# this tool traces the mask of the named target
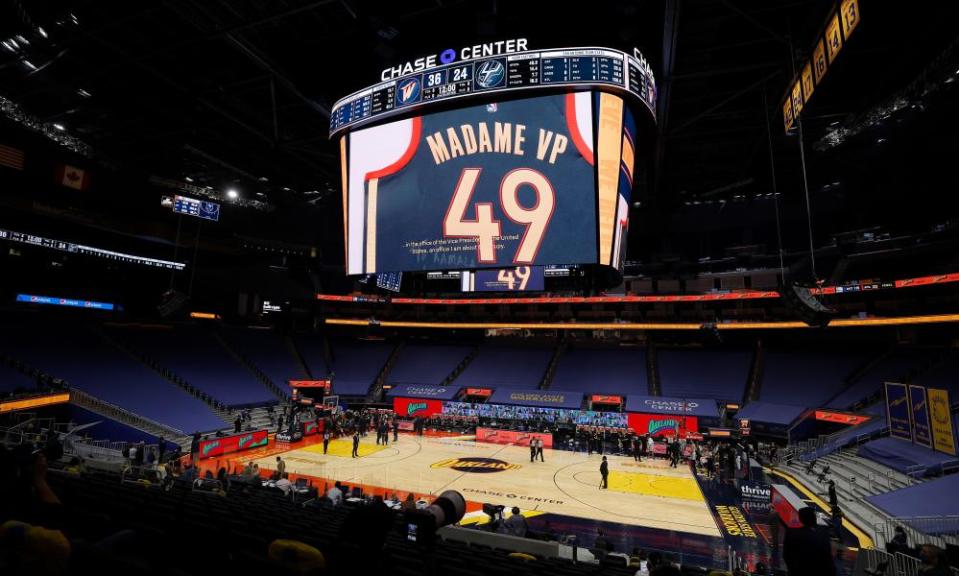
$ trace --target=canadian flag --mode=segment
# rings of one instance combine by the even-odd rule
[[[78,168],[73,165],[60,165],[58,170],[57,179],[61,185],[79,190],[86,190],[89,186],[89,182],[90,178],[86,170]]]

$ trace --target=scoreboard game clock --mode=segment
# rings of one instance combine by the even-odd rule
[[[491,291],[543,290],[544,266],[569,263],[623,268],[632,194],[643,151],[649,147],[644,139],[655,120],[656,82],[642,55],[595,47],[528,51],[523,39],[442,52],[383,70],[381,83],[343,98],[333,106],[330,131],[340,144],[347,274],[352,275],[464,269],[464,290]]]

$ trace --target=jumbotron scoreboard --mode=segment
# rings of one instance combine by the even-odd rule
[[[332,107],[330,137],[340,139],[347,273],[353,275],[446,270],[474,271],[483,284],[506,286],[505,290],[542,290],[541,267],[559,264],[596,265],[622,269],[631,200],[646,136],[655,122],[656,86],[651,69],[641,54],[596,47],[528,50],[525,38],[443,51],[382,70],[379,83],[341,99]]]

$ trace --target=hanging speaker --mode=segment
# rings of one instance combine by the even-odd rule
[[[793,283],[783,287],[780,291],[782,301],[786,308],[796,314],[800,320],[810,326],[817,327],[826,327],[831,319],[836,315],[836,311],[823,305],[812,292],[811,288]]]

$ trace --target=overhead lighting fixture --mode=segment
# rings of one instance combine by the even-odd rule
[[[882,144],[887,141],[886,140],[885,138],[880,138],[875,142],[878,144]]]
[[[44,38],[48,38],[48,34],[47,33],[42,27],[38,27],[37,30],[38,33]]]
[[[30,46],[30,43],[26,38],[21,35],[17,35],[16,38],[19,42],[26,46]]]
[[[24,66],[33,71],[37,70],[37,67],[29,61],[28,60],[24,60],[23,62]]]
[[[80,89],[77,89],[77,94],[85,98],[88,98],[92,96],[92,94],[82,88],[78,88]]]
[[[3,45],[8,51],[16,53],[16,49],[9,41],[5,40],[1,42]]]
[[[184,180],[191,183],[195,181],[190,177],[185,175]]]
[[[58,123],[54,123],[53,126],[56,129],[60,131],[64,131],[65,129],[65,127],[61,124]]]
[[[233,200],[237,199],[239,195],[237,191],[237,190],[230,188],[232,189],[228,189],[226,193],[228,198],[233,199]]]

